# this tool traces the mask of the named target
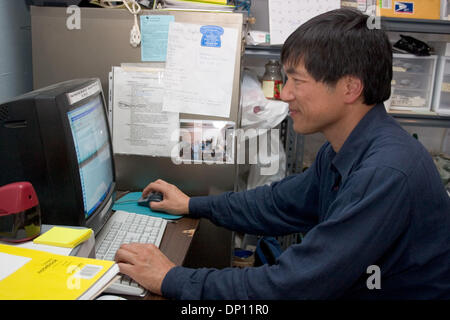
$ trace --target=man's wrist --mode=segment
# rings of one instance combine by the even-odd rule
[[[194,197],[191,197],[188,204],[189,211],[189,215],[192,217],[198,218],[203,217],[207,217],[210,211],[210,197],[208,196],[198,196]]]

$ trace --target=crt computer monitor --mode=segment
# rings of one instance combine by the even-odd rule
[[[115,195],[115,175],[113,153],[103,93],[99,79],[76,79],[57,84],[22,95],[0,105],[0,186],[19,181],[29,181],[36,190],[41,210],[43,224],[85,226],[92,228],[97,234],[110,215]]]

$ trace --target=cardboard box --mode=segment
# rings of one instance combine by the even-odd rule
[[[441,19],[441,0],[411,0],[407,1],[385,0],[378,0],[377,3],[377,15],[388,17],[406,18],[417,19]]]

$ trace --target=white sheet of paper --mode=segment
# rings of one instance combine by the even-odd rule
[[[283,44],[290,34],[298,28],[302,24],[311,18],[325,12],[340,8],[340,0],[269,0],[269,13],[270,35],[270,42],[272,45]]]
[[[229,117],[231,104],[235,64],[235,60],[238,37],[237,29],[172,22],[169,26],[168,43],[164,81],[164,93],[163,110],[168,111],[224,117]],[[209,34],[201,27],[208,27],[222,29],[223,33],[218,37],[216,42],[210,41]],[[205,46],[205,37],[207,42]]]
[[[139,69],[135,68],[128,70],[118,67],[113,67],[113,144],[114,152],[120,154],[130,154],[156,156],[164,156],[169,157],[171,154],[171,149],[176,145],[179,134],[179,114],[174,112],[162,112],[164,70],[145,68]]]
[[[16,271],[24,265],[31,260],[31,258],[19,256],[3,253],[0,252],[0,281],[4,279]]]

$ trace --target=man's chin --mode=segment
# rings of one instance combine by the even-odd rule
[[[293,127],[294,131],[298,134],[306,135],[316,133],[319,131],[314,129],[315,128],[310,128],[303,126],[294,124],[296,123],[294,121]]]

